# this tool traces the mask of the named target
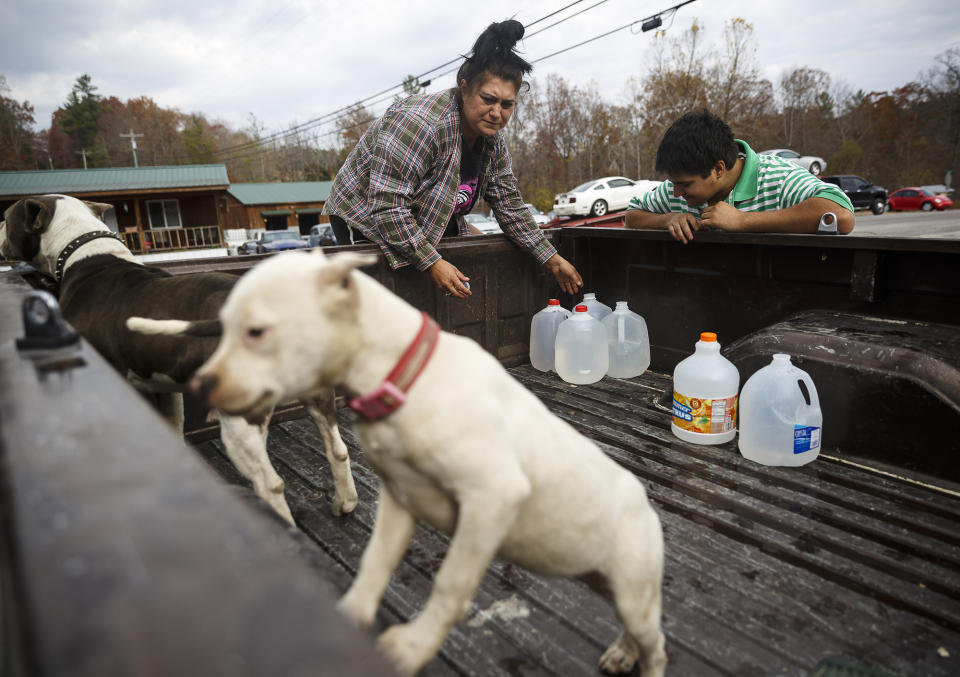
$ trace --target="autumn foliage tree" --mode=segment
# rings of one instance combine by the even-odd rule
[[[518,105],[505,132],[522,195],[542,209],[550,209],[554,194],[607,174],[656,179],[654,156],[665,129],[684,112],[705,107],[717,113],[756,150],[783,147],[826,158],[829,173],[856,173],[891,189],[908,184],[942,183],[947,172],[960,164],[960,47],[942,52],[924,78],[884,92],[865,91],[822,70],[802,65],[787,70],[773,83],[762,76],[757,60],[757,36],[751,23],[735,17],[721,26],[708,26],[695,19],[684,29],[654,32],[647,67],[628,81],[613,102],[593,85],[573,83],[556,74],[531,79],[518,95]],[[126,100],[100,95],[89,74],[80,76],[44,132],[33,132],[34,114],[29,102],[18,102],[0,75],[0,160],[2,169],[82,167],[84,151],[89,166],[131,166],[130,140],[120,134],[136,132],[140,165],[225,163],[231,181],[295,181],[332,179],[348,153],[378,114],[359,103],[345,108],[322,124],[290,124],[288,129],[270,134],[252,114],[248,125],[238,130],[195,111],[188,114],[162,106],[146,96]],[[423,88],[414,76],[406,76],[399,97],[419,93]]]
[[[12,170],[35,169],[37,139],[31,128],[35,123],[33,107],[26,101],[21,103],[6,95],[11,91],[4,76],[0,74],[0,170]]]

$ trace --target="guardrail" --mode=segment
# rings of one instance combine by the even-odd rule
[[[16,273],[0,273],[0,539],[0,672],[7,676],[60,675],[99,677],[106,675],[394,675],[394,671],[379,658],[368,635],[355,630],[335,611],[333,587],[297,551],[287,527],[243,501],[199,459],[94,350],[82,341],[73,353],[27,355],[16,350],[14,339],[22,335],[21,299],[31,289]]]

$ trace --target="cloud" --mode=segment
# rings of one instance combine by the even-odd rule
[[[77,77],[88,72],[101,93],[125,99],[146,95],[162,106],[206,115],[240,128],[252,112],[272,132],[325,114],[401,82],[407,74],[418,74],[468,51],[476,37],[490,21],[514,17],[527,24],[562,6],[491,0],[467,13],[461,3],[437,3],[432,0],[361,0],[316,2],[309,0],[211,0],[205,3],[190,0],[9,0],[0,11],[6,38],[0,42],[0,59],[14,98],[29,101],[36,107],[38,127],[48,127],[52,112],[64,101]],[[809,0],[800,6],[742,0],[720,3],[703,0],[684,7],[663,25],[672,36],[681,33],[697,17],[708,41],[719,44],[724,22],[738,15],[754,25],[760,69],[775,85],[782,73],[797,65],[819,68],[857,89],[884,90],[902,86],[932,66],[935,55],[960,43],[960,3],[938,0],[888,2]],[[651,37],[634,27],[535,64],[535,77],[556,73],[579,87],[594,83],[601,96],[616,101],[630,76],[642,78],[651,63]],[[533,33],[582,8],[578,6],[532,27],[522,45],[525,58],[534,60],[650,14],[674,3],[613,0],[538,35]],[[453,76],[435,77],[430,90],[453,85]]]

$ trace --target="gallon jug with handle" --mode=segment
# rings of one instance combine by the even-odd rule
[[[790,355],[774,354],[770,363],[753,374],[744,385],[740,397],[739,450],[745,458],[765,465],[788,466],[800,466],[814,460],[820,452],[822,423],[823,419],[815,386],[809,375],[791,363]]]
[[[591,292],[592,293],[585,293],[581,302],[581,304],[586,306],[590,314],[599,321],[612,312],[611,308],[597,299],[596,294]]]
[[[632,378],[644,373],[651,363],[649,340],[646,322],[641,316],[631,311],[626,301],[617,301],[615,310],[601,321],[607,332],[609,356],[609,364],[607,375],[619,378]]]
[[[679,439],[698,444],[719,444],[731,440],[736,433],[737,407],[737,395],[739,388],[739,373],[735,366],[720,354],[720,345],[714,332],[702,332],[696,345],[694,354],[681,361],[675,368],[673,378],[674,389],[672,431]]]
[[[593,383],[600,380],[606,374],[608,367],[608,353],[606,333],[601,323],[589,314],[586,306],[582,304],[577,306],[573,315],[559,325],[555,346],[555,364],[558,375],[566,382],[581,385]]]
[[[555,346],[556,336],[559,325],[571,315],[570,311],[562,307],[558,299],[548,299],[548,305],[533,316],[531,323],[530,346],[529,352],[532,366],[541,371],[550,371],[555,370]]]

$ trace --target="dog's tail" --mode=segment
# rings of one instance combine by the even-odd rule
[[[126,321],[126,326],[132,331],[143,334],[156,335],[202,337],[218,337],[222,335],[222,327],[219,319],[195,321],[173,320],[159,320],[133,316]]]

